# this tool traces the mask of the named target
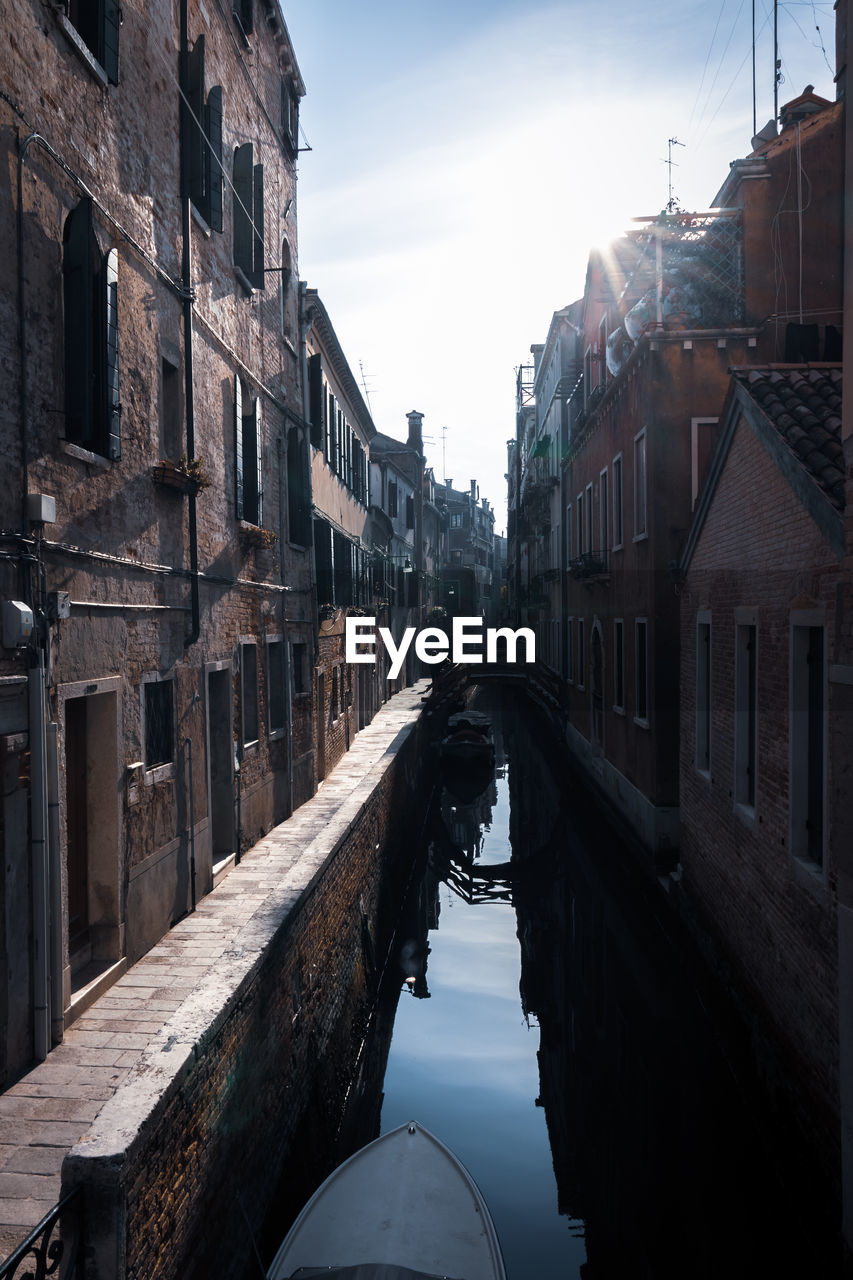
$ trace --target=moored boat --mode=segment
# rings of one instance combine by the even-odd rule
[[[450,716],[447,725],[448,731],[441,744],[441,758],[443,763],[453,765],[490,766],[494,764],[495,752],[491,719],[479,711],[463,711]]]
[[[322,1274],[329,1280],[431,1280],[438,1276],[456,1280],[507,1280],[498,1237],[488,1209],[476,1183],[457,1157],[438,1138],[414,1121],[378,1137],[339,1166],[318,1189],[294,1222],[269,1269],[268,1280],[296,1280]]]

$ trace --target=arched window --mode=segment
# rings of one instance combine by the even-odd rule
[[[293,320],[291,315],[292,303],[292,258],[288,241],[283,239],[281,249],[280,295],[281,317],[281,332],[283,336],[291,339],[295,338]]]

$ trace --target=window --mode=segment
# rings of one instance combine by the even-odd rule
[[[232,15],[237,23],[241,33],[244,37],[248,37],[253,31],[253,0],[232,0]]]
[[[791,701],[790,760],[791,848],[796,856],[806,859],[820,867],[824,859],[825,793],[825,657],[824,629],[822,625],[794,625],[792,629],[791,664]]]
[[[283,239],[281,249],[280,292],[281,332],[283,337],[290,338],[291,334],[295,334],[292,312],[292,256],[288,241]]]
[[[406,496],[406,529],[414,529],[415,520],[414,515],[414,496],[410,494]]]
[[[584,409],[588,408],[590,399],[594,384],[593,383],[594,359],[592,347],[588,346],[584,354]]]
[[[291,542],[301,546],[311,546],[311,524],[309,474],[306,442],[301,438],[299,430],[294,427],[288,432],[287,451],[288,538]]]
[[[623,542],[623,479],[622,454],[617,454],[613,461],[613,550],[621,549]]]
[[[646,434],[644,430],[635,437],[634,444],[634,539],[638,540],[647,536],[647,487],[646,464]]]
[[[718,435],[718,418],[695,418],[691,418],[691,486],[692,508],[695,510],[700,490],[704,481]]]
[[[586,486],[585,503],[585,518],[584,547],[585,551],[590,553],[594,550],[593,535],[593,487],[591,482]]]
[[[149,770],[174,762],[173,680],[153,677],[144,681],[144,724],[145,768]]]
[[[452,512],[450,518],[450,528],[464,528],[466,525],[466,515],[462,512]]]
[[[585,644],[584,623],[584,619],[578,619],[577,626],[577,683],[579,688],[584,688],[585,684]]]
[[[161,445],[163,457],[177,461],[182,452],[183,430],[183,402],[180,369],[166,357],[161,357]]]
[[[571,564],[573,553],[573,539],[572,516],[572,504],[568,504],[566,508],[565,528],[566,532],[566,560],[567,566]]]
[[[577,524],[577,555],[582,556],[585,550],[584,539],[585,528],[584,525],[584,497],[582,493],[579,493],[576,498]]]
[[[600,322],[598,332],[599,384],[603,386],[607,383],[608,373],[606,361],[608,318],[606,312]]]
[[[241,692],[243,745],[247,746],[258,741],[259,735],[257,662],[257,647],[254,640],[241,641]]]
[[[307,672],[307,646],[305,642],[296,641],[291,643],[291,656],[292,686],[294,695],[303,695],[309,692]]]
[[[648,624],[646,619],[637,619],[635,623],[635,721],[643,725],[647,725],[649,717],[648,710]]]
[[[334,666],[332,672],[331,700],[330,711],[330,718],[335,721],[338,718],[339,710],[339,676],[338,667]]]
[[[68,20],[112,84],[118,84],[119,34],[121,19],[121,8],[119,0],[99,0],[95,3],[91,0],[68,0],[67,8]]]
[[[299,102],[298,96],[291,82],[283,78],[281,85],[281,119],[282,135],[291,153],[295,155],[298,150],[298,124]]]
[[[625,706],[624,685],[624,623],[622,619],[615,619],[614,624],[613,669],[614,709],[623,713]]]
[[[284,731],[286,718],[284,672],[284,646],[280,637],[267,639],[267,686],[269,733],[273,735]]]
[[[756,798],[757,728],[757,626],[753,623],[738,623],[736,628],[735,675],[735,799],[738,805],[754,810]]]
[[[609,512],[608,471],[606,468],[601,471],[599,481],[599,535],[600,539],[599,549],[602,553],[606,553],[609,547]]]
[[[567,678],[569,683],[574,683],[574,667],[575,663],[574,644],[574,618],[567,618]]]
[[[261,525],[263,511],[261,413],[260,400],[256,397],[251,400],[248,409],[244,412],[244,398],[242,382],[238,374],[235,378],[235,518],[256,525]]]
[[[115,248],[102,255],[95,232],[92,199],[84,198],[67,216],[64,229],[63,264],[65,342],[65,438],[109,459],[120,458],[119,347],[118,320],[118,256]]]
[[[235,149],[233,163],[233,251],[234,263],[248,288],[265,289],[264,264],[264,164],[255,164],[253,143],[249,142]]]
[[[695,762],[697,770],[706,774],[710,774],[711,712],[711,625],[710,614],[703,611],[697,617],[696,644],[696,725]]]
[[[398,484],[394,481],[390,481],[388,487],[388,508],[389,516],[393,518],[397,517],[398,513]]]
[[[212,231],[222,232],[223,226],[223,95],[221,86],[213,86],[205,99],[205,37],[202,33],[197,39],[187,59],[186,78],[181,106],[184,142],[182,152],[184,194],[189,196],[196,210]]]

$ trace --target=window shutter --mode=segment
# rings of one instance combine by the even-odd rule
[[[114,247],[106,256],[104,273],[105,285],[105,412],[104,419],[105,453],[108,458],[117,460],[121,455],[120,423],[121,407],[119,397],[119,342],[118,319],[118,253]]]
[[[254,165],[253,204],[252,212],[253,220],[253,261],[252,282],[257,289],[265,289],[264,263],[265,259],[264,242],[265,227],[264,216],[264,168],[263,164]]]
[[[253,406],[253,411],[257,476],[257,507],[256,522],[259,526],[263,524],[263,444],[261,399],[256,396]]]
[[[66,439],[88,443],[92,434],[94,405],[92,396],[94,355],[93,344],[95,324],[93,310],[94,303],[93,282],[98,250],[94,232],[92,199],[84,198],[67,216],[64,233],[63,267],[65,339],[65,383]]]
[[[253,243],[252,220],[253,188],[253,144],[249,142],[235,149],[233,164],[233,235],[234,239],[233,250],[234,262],[251,281],[253,273]]]
[[[191,51],[187,55],[183,110],[185,125],[185,179],[187,192],[201,214],[207,214],[204,186],[205,157],[202,130],[205,124],[204,97],[204,75],[205,37],[202,33],[196,40]]]
[[[413,495],[406,495],[406,525],[407,529],[414,529],[414,499]]]
[[[221,86],[215,86],[210,90],[205,111],[205,122],[208,144],[207,151],[208,191],[208,222],[212,231],[223,232],[223,92]]]
[[[235,375],[234,388],[235,424],[235,517],[239,520],[243,520],[243,429],[242,406],[242,389],[239,375]]]
[[[309,410],[311,426],[311,442],[314,447],[320,449],[323,444],[323,389],[321,359],[319,353],[309,357],[308,362],[309,388]]]
[[[119,84],[119,34],[121,15],[120,0],[103,0],[103,66],[109,81],[114,84]]]

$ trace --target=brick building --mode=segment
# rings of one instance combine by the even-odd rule
[[[663,212],[658,218],[640,219],[622,241],[590,256],[584,298],[565,315],[577,317],[581,378],[560,408],[560,502],[534,484],[528,497],[523,477],[536,449],[514,446],[515,527],[539,540],[533,549],[521,539],[509,550],[518,606],[528,579],[536,586],[544,657],[571,748],[651,851],[670,864],[678,844],[679,641],[678,604],[673,579],[719,431],[719,421],[733,366],[783,359],[837,359],[841,311],[839,166],[841,151],[841,103],[827,103],[809,90],[782,109],[780,134],[758,139],[749,159],[736,163],[708,213]],[[548,378],[541,357],[534,370],[533,409],[520,405],[518,420],[527,438],[543,415],[535,398]],[[790,174],[797,162],[809,172],[809,202],[799,205]]]
[[[0,409],[0,434],[10,482],[3,520],[0,598],[33,612],[13,611],[0,656],[4,950],[0,958],[0,1083],[46,1053],[81,1007],[169,928],[248,845],[312,791],[313,779],[300,763],[311,750],[311,724],[291,695],[291,676],[304,662],[312,623],[308,450],[299,361],[295,194],[298,106],[304,89],[280,12],[273,0],[243,0],[233,11],[199,4],[49,8],[13,0],[1,67],[0,132],[6,179],[0,201],[3,241],[0,363],[9,392]]]
[[[843,552],[844,473],[841,440],[841,367],[821,364],[737,370],[721,423],[721,441],[700,498],[681,565],[681,858],[684,884],[735,968],[741,987],[752,993],[790,1056],[809,1131],[837,1178],[839,1136],[837,887],[839,852],[830,818],[830,798],[837,785],[827,729],[835,717],[835,688],[828,675],[838,661]]]

